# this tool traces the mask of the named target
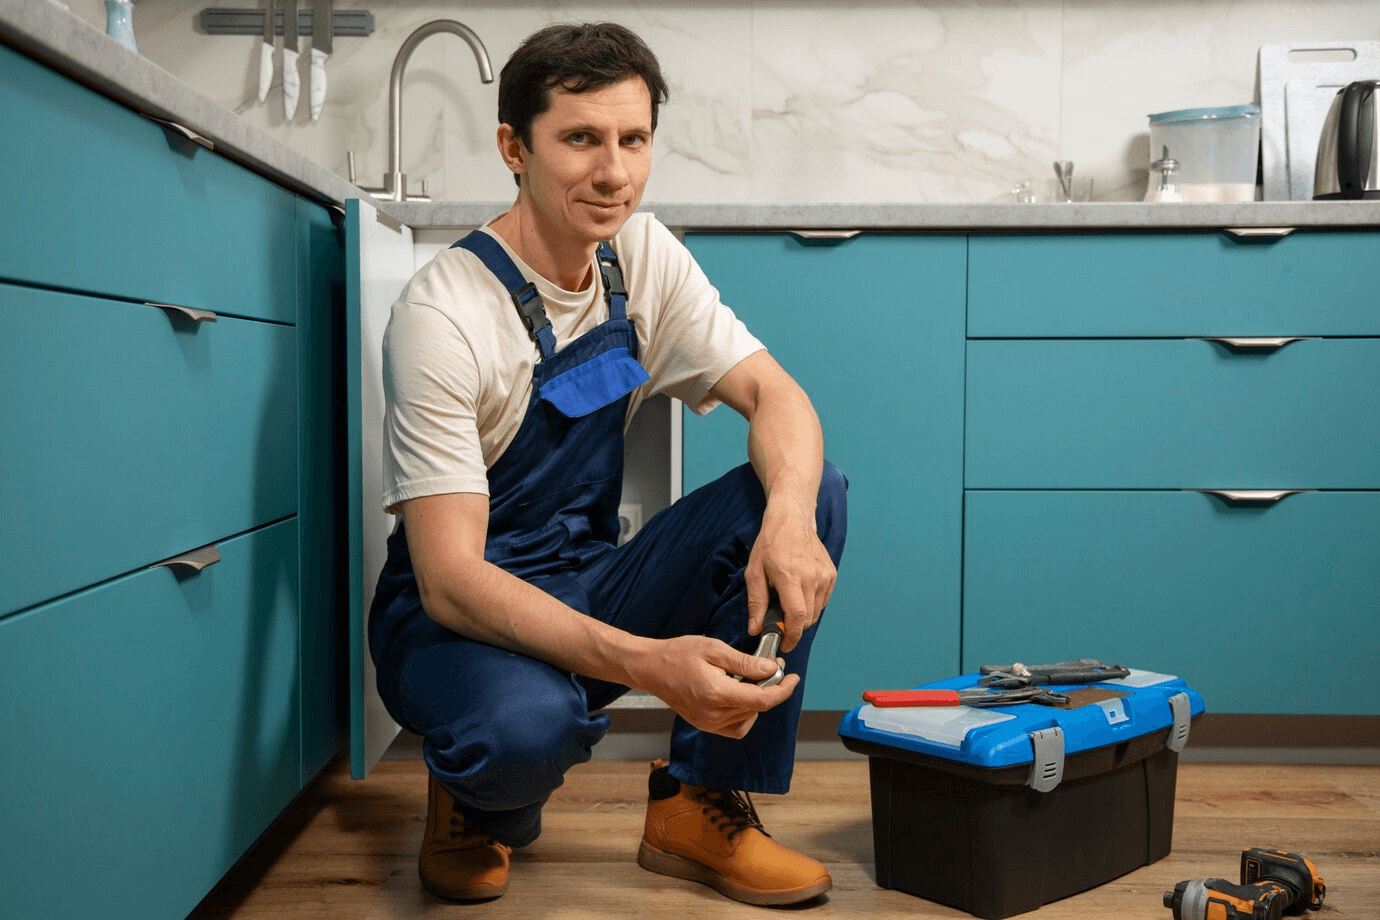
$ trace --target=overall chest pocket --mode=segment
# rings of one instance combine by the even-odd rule
[[[567,418],[581,418],[622,398],[650,379],[647,372],[625,347],[617,347],[601,353],[582,363],[553,377],[539,388],[540,397],[552,405]]]

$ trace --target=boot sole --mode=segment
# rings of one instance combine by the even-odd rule
[[[822,895],[832,888],[832,879],[826,875],[823,879],[806,886],[793,889],[772,891],[747,888],[736,884],[706,865],[653,847],[644,840],[640,845],[637,862],[644,869],[660,874],[707,885],[729,898],[756,906],[779,906],[800,903]]]
[[[446,901],[467,902],[473,902],[493,900],[505,894],[508,889],[506,882],[501,888],[488,887],[454,890],[446,890],[433,885],[424,880],[420,880],[422,888],[436,897]]]

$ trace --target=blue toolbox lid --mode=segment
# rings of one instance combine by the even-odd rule
[[[1049,687],[1063,694],[1081,689],[1097,689],[1125,694],[1074,708],[1060,708],[1030,702],[980,708],[966,705],[901,707],[860,706],[845,716],[837,732],[841,737],[987,769],[1030,764],[1038,770],[1042,759],[1057,760],[1049,769],[1061,775],[1064,756],[1119,743],[1170,728],[1167,746],[1179,751],[1187,740],[1189,721],[1206,710],[1201,696],[1178,677],[1132,669],[1126,677],[1073,686]],[[969,674],[921,686],[921,690],[978,690],[980,674]],[[1058,775],[1050,777],[1057,786]]]

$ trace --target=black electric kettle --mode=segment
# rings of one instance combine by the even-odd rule
[[[1380,79],[1352,82],[1337,93],[1326,116],[1320,137],[1314,176],[1314,200],[1380,199],[1380,119],[1377,115],[1377,107],[1380,103]]]

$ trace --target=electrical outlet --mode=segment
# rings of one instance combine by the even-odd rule
[[[638,503],[622,503],[619,508],[619,533],[618,544],[622,545],[632,538],[641,528],[643,523],[642,512],[642,505]]]

